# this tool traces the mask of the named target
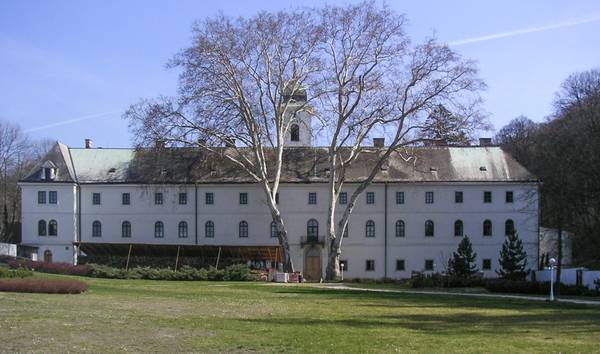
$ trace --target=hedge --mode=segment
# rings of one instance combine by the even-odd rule
[[[476,276],[468,279],[459,277],[437,273],[426,274],[422,272],[413,272],[411,276],[410,283],[411,287],[415,288],[434,287],[446,288],[465,287],[479,287],[484,286],[484,279],[480,277]]]
[[[491,292],[512,293],[535,294],[544,295],[549,294],[550,288],[550,282],[520,281],[501,279],[488,279],[485,283],[485,288]],[[596,296],[600,295],[599,290],[591,290],[584,286],[572,285],[561,284],[555,284],[555,293],[557,294],[571,296]]]
[[[0,267],[0,278],[23,278],[28,277],[33,275],[33,272],[29,270],[23,269],[9,269],[4,267]]]
[[[67,263],[55,263],[36,261],[29,260],[23,259],[15,259],[8,262],[8,263],[11,268],[18,269],[24,269],[33,270],[46,273],[69,275],[74,275],[85,276],[90,274],[91,268],[87,265],[74,265]]]
[[[90,264],[90,272],[89,276],[99,278],[126,279],[170,280],[175,280],[186,281],[190,280],[233,281],[249,281],[255,279],[249,267],[243,264],[232,265],[221,269],[217,269],[213,267],[206,269],[198,269],[187,266],[183,266],[177,271],[167,268],[134,267],[127,271],[123,269],[111,267],[106,265]]]
[[[53,279],[33,278],[26,278],[24,279],[10,279],[0,280],[0,291],[10,292],[33,293],[64,294],[78,294],[88,290],[88,285],[82,281],[74,280]]]

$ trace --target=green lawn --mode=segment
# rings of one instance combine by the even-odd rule
[[[52,295],[0,293],[0,352],[158,352],[192,351],[201,352],[403,352],[409,351],[430,352],[600,352],[600,307],[553,304],[538,302],[481,299],[434,295],[412,295],[318,289],[309,285],[280,286],[257,283],[143,281],[139,280],[110,280],[82,278],[90,284],[90,290],[83,295]]]

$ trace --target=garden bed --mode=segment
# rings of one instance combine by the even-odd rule
[[[82,281],[66,279],[49,279],[33,277],[28,278],[0,279],[0,291],[7,292],[32,293],[61,294],[80,294],[88,289],[88,285]]]

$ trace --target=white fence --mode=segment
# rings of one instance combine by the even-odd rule
[[[3,255],[16,257],[17,255],[17,244],[0,243],[0,255]]]
[[[561,271],[561,275],[560,282],[567,285],[574,285],[578,283],[578,273],[580,273],[580,284],[590,289],[595,289],[596,287],[594,282],[596,279],[600,279],[600,271],[591,271],[584,268],[563,268]],[[550,281],[550,270],[537,270],[536,273],[536,280],[542,282]]]

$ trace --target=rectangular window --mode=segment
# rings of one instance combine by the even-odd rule
[[[163,193],[157,192],[154,195],[155,206],[156,205],[162,205],[163,203]]]
[[[506,194],[506,203],[513,203],[514,199],[513,192],[511,191],[507,191]]]
[[[279,204],[279,193],[276,193],[275,198],[276,205],[277,204]]]
[[[490,191],[484,191],[484,203],[491,203],[492,201],[492,192]]]
[[[434,264],[433,260],[429,259],[427,260],[425,260],[425,270],[428,271],[433,271],[434,269]]]
[[[101,203],[101,194],[99,193],[93,193],[92,197],[92,201],[93,205],[100,205]]]
[[[482,269],[485,270],[491,270],[491,259],[483,259],[482,264]]]
[[[239,203],[240,205],[244,205],[248,204],[248,194],[245,192],[241,192],[243,193],[239,193]]]
[[[48,200],[49,204],[57,204],[57,191],[49,191],[48,194]]]
[[[461,191],[455,191],[455,203],[463,203],[463,192]]]
[[[130,205],[130,193],[122,193],[122,205]]]
[[[349,234],[349,225],[347,225],[345,229],[343,234],[343,238],[347,238]]]
[[[396,271],[404,271],[405,269],[405,260],[401,259],[397,259],[396,262]]]
[[[183,192],[179,193],[179,198],[178,196],[179,204],[182,205],[186,205],[187,203],[187,193]]]
[[[366,197],[366,203],[369,204],[375,204],[375,192],[367,192]]]
[[[308,204],[314,205],[317,204],[317,193],[315,192],[309,192],[308,197]]]
[[[375,269],[375,261],[373,260],[366,260],[366,271],[374,271]]]
[[[425,203],[428,204],[433,204],[434,202],[434,192],[430,191],[425,193]]]
[[[38,204],[46,204],[46,191],[38,191]]]
[[[348,271],[348,261],[346,260],[340,260],[340,269],[343,271]]]
[[[400,191],[399,191],[397,192],[396,193],[396,204],[403,204],[405,203],[404,192]]]
[[[343,205],[347,204],[347,192],[340,192],[339,197],[339,204]]]
[[[205,193],[205,203],[206,205],[210,205],[214,204],[214,193],[210,192],[206,192],[208,193]]]

